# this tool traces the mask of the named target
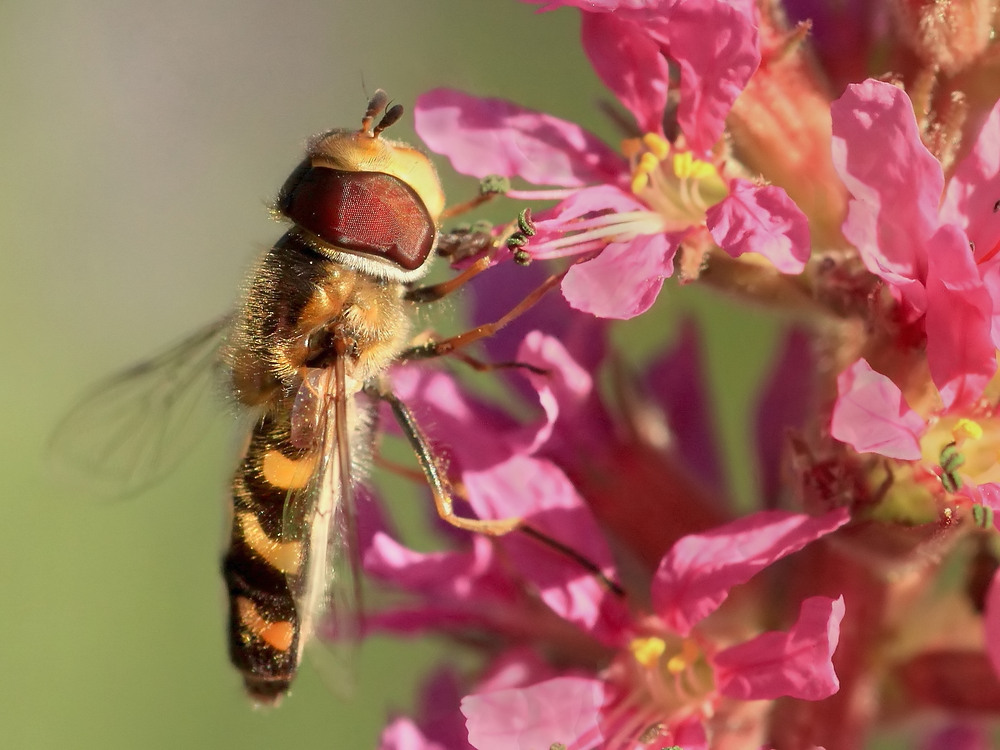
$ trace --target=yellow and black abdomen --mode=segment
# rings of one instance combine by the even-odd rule
[[[247,691],[254,700],[267,704],[276,702],[287,690],[300,661],[302,616],[297,605],[308,554],[309,536],[290,538],[283,528],[283,511],[287,496],[310,478],[316,458],[310,451],[295,447],[291,442],[287,411],[278,410],[262,418],[254,427],[244,456],[233,480],[233,513],[230,545],[223,562],[223,571],[229,598],[229,640],[231,661],[243,674]]]

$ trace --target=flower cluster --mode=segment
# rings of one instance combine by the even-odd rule
[[[580,13],[582,48],[634,127],[613,147],[574,123],[506,101],[441,88],[422,95],[415,110],[418,135],[461,174],[511,178],[510,199],[535,204],[534,233],[517,247],[527,270],[492,249],[487,292],[474,299],[476,323],[496,320],[554,268],[561,287],[485,344],[491,360],[519,364],[503,371],[511,411],[471,394],[441,369],[406,366],[393,371],[393,389],[424,423],[466,515],[483,519],[521,518],[521,528],[498,539],[441,529],[451,544],[445,551],[419,552],[405,547],[382,520],[364,552],[365,571],[396,595],[365,618],[369,632],[444,634],[484,656],[475,675],[445,669],[429,682],[418,718],[396,718],[381,736],[384,748],[857,748],[887,728],[918,727],[926,747],[983,747],[1000,707],[1000,539],[991,519],[1000,501],[1000,92],[996,4],[933,1],[818,4],[792,0],[548,0],[540,10]],[[670,276],[785,312],[794,322],[759,399],[755,438],[761,484],[756,508],[738,507],[726,486],[694,322],[641,373],[630,372],[610,342],[611,320],[646,315]]]

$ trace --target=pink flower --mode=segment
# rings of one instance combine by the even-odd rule
[[[979,397],[996,368],[995,352],[998,341],[993,294],[999,259],[991,265],[1000,235],[1000,218],[993,210],[1000,184],[1000,111],[995,107],[972,153],[959,167],[946,189],[941,165],[920,141],[912,105],[905,93],[893,85],[871,80],[851,86],[832,106],[834,164],[853,197],[843,229],[844,235],[856,246],[866,266],[888,284],[913,320],[923,317],[929,368],[946,407],[969,404]]]
[[[719,492],[724,486],[716,437],[711,427],[709,405],[702,386],[706,376],[699,358],[697,335],[693,326],[687,326],[676,347],[653,363],[643,380],[648,400],[642,403],[649,423],[621,426],[636,414],[619,414],[620,405],[605,402],[586,366],[563,345],[563,339],[537,331],[526,334],[516,353],[516,359],[545,371],[545,375],[526,373],[544,416],[526,425],[524,441],[536,455],[552,460],[572,481],[602,526],[618,539],[626,540],[631,550],[652,571],[668,548],[681,536],[709,528],[729,518]],[[658,425],[655,415],[659,409],[666,424]]]
[[[603,697],[600,681],[581,677],[558,677],[527,688],[517,687],[468,696],[462,700],[462,710],[467,718],[470,743],[478,750],[497,750],[520,747],[529,748],[547,748],[558,742],[569,745],[565,740],[582,743],[578,747],[592,747],[600,743],[602,738],[597,720]]]
[[[523,426],[461,394],[449,377],[420,368],[402,368],[394,374],[395,388],[434,435],[447,436],[449,463],[475,515],[486,518],[521,516],[534,528],[571,549],[593,567],[518,532],[494,541],[474,535],[453,551],[425,553],[408,550],[385,533],[376,533],[364,559],[367,571],[407,595],[397,603],[365,618],[370,628],[411,634],[431,630],[455,634],[489,632],[495,649],[526,641],[543,653],[560,653],[569,671],[512,682],[483,684],[462,703],[473,747],[507,747],[516,742],[563,742],[572,747],[591,747],[603,739],[610,748],[650,732],[659,740],[704,746],[708,734],[721,732],[726,717],[747,701],[788,695],[811,701],[837,690],[831,660],[844,607],[841,601],[824,596],[807,598],[791,630],[754,635],[754,617],[739,604],[724,607],[730,592],[776,562],[843,525],[849,516],[843,508],[817,518],[777,511],[756,514],[713,530],[683,536],[659,562],[651,586],[652,615],[636,617],[606,582],[618,577],[602,532],[583,499],[549,456],[570,456],[588,436],[609,429],[587,372],[575,365],[556,339],[528,334],[517,359],[544,368],[547,375],[527,375],[537,389],[543,418]],[[401,719],[392,729],[412,736],[417,725]]]
[[[832,413],[831,435],[861,453],[874,453],[902,462],[912,462],[917,471],[916,478],[938,496],[945,492],[956,493],[965,487],[966,495],[978,485],[987,492],[989,485],[1000,480],[993,441],[982,439],[995,428],[996,418],[993,408],[983,406],[976,410],[954,408],[941,410],[925,419],[908,406],[900,390],[889,378],[873,370],[865,359],[860,359],[838,377],[838,397]],[[972,499],[982,503],[982,489]]]
[[[736,645],[721,643],[719,623],[703,632],[697,626],[726,600],[729,590],[775,562],[843,525],[849,517],[843,508],[818,518],[778,512],[760,513],[704,534],[684,537],[663,560],[652,584],[653,615],[636,621],[621,634],[617,653],[608,669],[596,677],[557,677],[528,686],[496,691],[479,691],[462,701],[462,709],[468,719],[470,742],[480,750],[518,746],[522,742],[543,747],[560,742],[569,748],[630,747],[635,743],[683,743],[685,747],[706,747],[706,731],[723,722],[730,702],[792,696],[807,700],[823,699],[837,690],[838,682],[831,663],[844,611],[843,600],[816,596],[803,601],[798,620],[787,633],[766,632]]]
[[[838,377],[838,398],[833,411],[831,430],[833,437],[850,445],[860,453],[874,452],[892,458],[918,461],[921,457],[920,440],[926,430],[927,422],[906,405],[899,388],[888,378],[876,372],[862,358]]]
[[[510,192],[509,196],[522,199],[561,198],[559,205],[536,220],[537,234],[526,249],[534,259],[580,256],[586,261],[570,268],[562,284],[563,294],[574,308],[602,317],[629,318],[646,311],[658,295],[663,279],[673,274],[673,259],[682,241],[706,244],[708,235],[734,258],[751,251],[766,256],[781,272],[801,272],[809,252],[808,229],[803,215],[778,187],[755,185],[739,178],[723,178],[720,165],[694,158],[691,151],[673,146],[653,131],[627,143],[627,159],[617,155],[593,136],[574,124],[497,99],[482,99],[440,88],[419,98],[416,111],[416,130],[431,149],[448,156],[456,170],[481,178],[494,173],[562,189]]]
[[[562,6],[578,7],[582,12],[581,41],[595,71],[633,115],[642,131],[663,135],[663,117],[667,99],[670,60],[680,68],[680,101],[677,121],[691,149],[698,154],[707,153],[722,134],[726,117],[732,105],[760,63],[756,10],[751,2],[736,3],[719,0],[689,0],[683,3],[664,0],[628,0],[593,2],[569,0],[563,2],[543,2],[545,11]]]
[[[614,638],[625,614],[621,604],[595,577],[572,558],[518,531],[492,542],[482,537],[471,537],[471,549],[423,554],[408,550],[384,533],[376,533],[365,557],[366,571],[416,596],[416,602],[366,617],[371,628],[413,632],[430,627],[461,628],[477,624],[511,635],[544,637],[565,631],[569,622],[602,642]],[[417,368],[401,368],[394,377],[395,389],[423,421],[434,426],[431,437],[439,430],[449,438],[448,460],[453,476],[460,478],[471,513],[480,518],[523,518],[531,528],[577,552],[595,566],[611,574],[611,553],[586,505],[564,473],[552,461],[525,453],[535,441],[534,430],[522,430],[479,403],[462,396],[449,377]],[[525,581],[531,581],[532,595],[525,595]]]
[[[380,737],[379,750],[471,750],[472,746],[466,741],[467,733],[458,710],[461,695],[458,681],[452,670],[442,669],[433,674],[423,685],[418,701],[417,720],[402,716],[391,721]]]
[[[788,494],[784,456],[792,436],[802,434],[810,414],[816,407],[817,367],[806,331],[794,327],[788,333],[770,368],[770,374],[761,389],[756,408],[755,433],[756,462],[759,479],[759,493],[764,508],[776,507]]]

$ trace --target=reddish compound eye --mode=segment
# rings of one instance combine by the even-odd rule
[[[279,194],[278,209],[300,227],[333,246],[355,252],[381,256],[408,271],[418,269],[427,258],[434,244],[435,225],[421,199],[411,187],[397,177],[385,173],[346,171],[310,165],[307,160],[294,171]]]

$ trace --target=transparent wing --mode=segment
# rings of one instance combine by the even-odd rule
[[[352,462],[352,449],[363,432],[353,395],[346,394],[343,364],[340,360],[330,369],[313,372],[303,383],[296,398],[292,416],[292,441],[300,445],[312,445],[316,458],[312,475],[303,489],[289,493],[284,509],[283,534],[287,539],[309,539],[309,556],[304,579],[291,582],[298,595],[304,638],[320,635],[322,648],[310,649],[310,659],[335,692],[348,693],[354,681],[354,654],[359,634],[362,605],[353,484],[356,472]]]
[[[197,443],[218,393],[216,386],[222,370],[219,350],[230,320],[228,316],[208,325],[174,347],[95,386],[58,424],[49,441],[49,448],[55,474],[104,497],[122,497],[133,494],[163,478]]]

